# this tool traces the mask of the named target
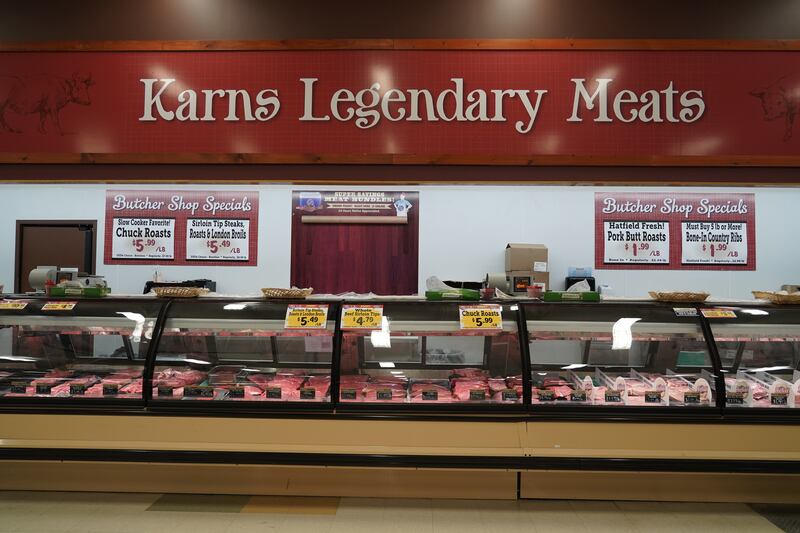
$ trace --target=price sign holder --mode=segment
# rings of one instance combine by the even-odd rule
[[[736,318],[736,314],[733,310],[727,309],[701,309],[701,314],[706,318],[712,319],[719,318]]]
[[[342,306],[341,325],[342,330],[358,330],[362,329],[367,330],[380,329],[383,315],[383,305],[346,305]]]
[[[54,302],[49,302],[44,304],[41,309],[43,311],[68,311],[72,310],[77,306],[78,302],[74,301],[58,301]]]
[[[284,329],[325,329],[327,326],[327,321],[328,305],[324,304],[306,304],[302,305],[294,304],[289,304],[287,309],[284,326]]]
[[[479,305],[463,305],[459,306],[459,313],[460,329],[473,330],[502,330],[502,306],[498,304],[481,304]]]
[[[28,304],[28,302],[22,301],[0,300],[0,310],[21,310],[25,308]]]

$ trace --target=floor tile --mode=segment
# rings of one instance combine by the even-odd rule
[[[800,506],[767,506],[736,504],[657,502],[531,500],[507,501],[287,497],[37,492],[0,492],[0,533],[260,533],[269,532],[292,533],[460,533],[588,533],[662,533],[699,531],[703,533],[761,533],[800,532],[794,520],[800,520]]]
[[[319,515],[336,515],[339,505],[340,498],[308,497],[262,496],[252,496],[240,511],[243,513],[261,513],[284,514]]]
[[[147,511],[166,511],[224,513],[239,513],[252,497],[248,496],[230,495],[173,494],[165,494],[160,497],[151,505],[147,509]]]
[[[750,507],[757,512],[771,523],[786,532],[791,533],[800,533],[800,505],[755,504],[751,504]]]

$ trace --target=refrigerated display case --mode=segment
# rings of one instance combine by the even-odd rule
[[[715,408],[717,399],[716,386],[718,372],[697,310],[693,308],[682,309],[664,305],[640,304],[575,304],[564,303],[554,305],[528,304],[524,306],[531,370],[531,399],[534,412],[557,408],[577,409],[634,411],[644,409],[673,408],[707,410]]]
[[[800,312],[796,309],[769,306],[765,307],[731,307],[726,315],[708,319],[720,358],[726,391],[725,400],[727,414],[734,415],[745,412],[769,418],[774,415],[766,410],[784,410],[800,408]]]
[[[205,401],[212,405],[226,403],[245,403],[247,408],[277,404],[282,407],[305,404],[331,405],[330,391],[336,304],[299,304],[257,301],[203,299],[192,301],[175,301],[168,307],[156,341],[150,393],[153,407],[177,406],[192,409],[191,403]],[[299,324],[293,328],[287,321],[287,309],[308,309],[312,307],[320,312],[323,319],[314,324]]]
[[[752,501],[768,487],[772,499],[794,494],[789,488],[800,476],[800,422],[797,391],[800,309],[756,306],[705,314],[702,307],[646,303],[438,302],[418,301],[282,301],[218,298],[171,300],[152,298],[57,299],[11,297],[0,302],[0,460],[2,489],[109,490],[375,496],[418,495],[422,485],[448,497],[606,497],[607,486],[624,478],[628,497],[645,497],[644,478],[658,484],[660,496]],[[317,314],[291,314],[314,305]],[[345,321],[346,308],[361,310]]]
[[[162,303],[154,300],[83,300],[75,301],[36,299],[16,299],[0,301],[0,405],[17,406],[22,404],[55,406],[61,404],[92,406],[99,404],[117,404],[134,406],[143,404],[143,375],[149,346]]]
[[[416,302],[369,303],[372,309],[379,309],[380,323],[371,328],[343,326],[340,357],[339,404],[342,409],[395,409],[408,412],[418,409],[476,411],[488,409],[496,411],[520,409],[523,403],[522,358],[519,339],[517,305],[501,304],[466,304],[454,302]],[[470,323],[461,318],[464,313],[477,315],[478,320]],[[485,317],[496,317],[496,321],[484,322]]]

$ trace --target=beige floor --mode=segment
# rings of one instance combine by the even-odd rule
[[[744,504],[663,503],[535,500],[531,501],[407,500],[352,498],[321,498],[221,497],[217,506],[213,500],[188,496],[186,501],[195,506],[192,510],[176,511],[174,498],[153,494],[123,494],[0,492],[0,532],[71,533],[130,533],[277,532],[381,533],[552,532],[649,532],[726,532],[778,532],[782,531]],[[213,505],[221,512],[206,512]]]

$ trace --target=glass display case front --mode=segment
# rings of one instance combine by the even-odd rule
[[[162,303],[157,301],[127,300],[79,300],[17,299],[0,301],[0,402],[9,403],[55,399],[96,400],[101,399],[134,401],[142,399],[143,377],[148,348]]]
[[[553,305],[529,304],[524,307],[528,336],[531,368],[532,402],[536,408],[551,406],[664,407],[714,407],[716,400],[715,374],[707,343],[694,308],[682,310],[660,305],[562,303]]]
[[[334,313],[335,304],[292,304],[257,301],[209,300],[175,301],[168,310],[164,327],[156,347],[152,385],[152,399],[158,402],[202,401],[225,402],[329,403],[335,320]]]
[[[796,309],[769,307],[734,308],[727,310],[727,315],[708,320],[715,339],[725,379],[726,391],[726,407],[733,409],[746,408],[790,409],[800,407],[800,312]]]
[[[422,406],[464,405],[485,406],[519,405],[523,402],[522,361],[517,322],[517,306],[492,304],[474,305],[440,302],[389,302],[381,304],[369,304],[365,314],[371,313],[374,319],[372,328],[363,328],[354,323],[350,329],[343,315],[342,324],[341,367],[339,398],[341,407],[411,404]]]

